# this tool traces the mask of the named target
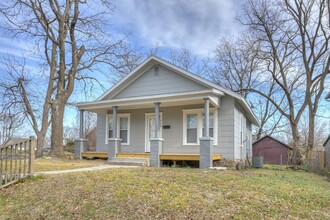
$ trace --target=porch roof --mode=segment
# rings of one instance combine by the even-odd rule
[[[154,102],[160,102],[162,107],[179,106],[186,105],[203,104],[204,102],[203,98],[207,97],[210,98],[210,102],[214,107],[219,107],[219,97],[225,94],[220,91],[214,89],[212,90],[208,90],[192,92],[179,93],[175,93],[171,94],[150,96],[137,97],[121,99],[117,99],[105,100],[90,102],[76,103],[75,106],[79,107],[79,109],[97,113],[102,114],[106,114],[109,109],[113,106],[118,106],[120,110],[131,109],[154,108]]]

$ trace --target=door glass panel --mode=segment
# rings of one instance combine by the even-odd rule
[[[151,138],[155,137],[155,119],[154,117],[150,117],[149,120],[149,138]]]

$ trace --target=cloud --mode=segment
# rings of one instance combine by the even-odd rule
[[[116,11],[112,22],[120,31],[127,32],[131,32],[133,37],[142,45],[151,47],[157,42],[162,47],[177,49],[182,47],[190,49],[195,55],[205,55],[214,49],[221,36],[232,35],[239,31],[240,27],[238,23],[234,21],[237,9],[236,1],[228,0],[207,0],[203,1],[185,0],[169,0],[165,1],[159,0],[158,1],[152,0],[141,1],[133,0],[122,0],[116,2]]]

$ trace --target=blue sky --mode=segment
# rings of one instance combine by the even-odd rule
[[[206,56],[214,49],[218,42],[220,37],[226,35],[233,35],[237,33],[241,27],[234,19],[239,6],[240,1],[222,0],[207,0],[203,1],[187,0],[170,0],[164,1],[146,0],[142,1],[134,0],[118,0],[116,3],[116,11],[112,21],[114,29],[123,34],[131,33],[129,40],[135,45],[142,46],[148,48],[153,47],[156,43],[166,51],[166,49],[173,49],[188,48],[194,55],[201,56]]]
[[[148,50],[156,45],[160,46],[160,56],[167,58],[171,49],[177,50],[183,48],[189,49],[191,53],[201,59],[209,55],[216,47],[221,37],[239,34],[243,27],[235,20],[235,16],[240,13],[240,7],[245,1],[233,0],[205,0],[201,1],[195,0],[116,0],[114,13],[107,22],[109,26],[109,32],[113,33],[118,36],[124,36],[130,34],[126,41],[136,48],[141,48]],[[33,45],[23,39],[19,41],[0,36],[0,57],[12,54],[19,57],[22,55],[22,50],[31,48]],[[75,122],[76,108],[69,107],[66,114],[65,125],[70,125]],[[102,91],[96,88],[93,91],[95,98],[101,95]],[[79,94],[73,94],[71,101],[79,101]],[[99,78],[105,83],[105,87],[109,88],[112,84],[105,81],[104,77]],[[29,64],[32,69],[36,60],[30,60]],[[0,15],[0,24],[4,19]]]
[[[223,0],[206,0],[202,1],[190,0],[118,0],[114,1],[115,7],[114,13],[107,22],[109,26],[109,31],[116,36],[124,36],[128,34],[127,42],[131,44],[134,48],[148,50],[157,44],[160,48],[159,52],[161,56],[165,58],[169,56],[169,51],[184,48],[189,49],[191,53],[201,59],[211,53],[215,48],[221,36],[234,35],[240,31],[241,27],[234,19],[239,8],[241,1]],[[4,57],[10,54],[19,58],[24,54],[23,50],[28,50],[34,47],[28,40],[22,39],[18,40],[2,36],[0,38],[0,57]],[[67,108],[65,124],[69,125],[75,122],[76,110],[71,107]],[[32,59],[28,56],[28,67],[33,70],[36,60]],[[93,93],[95,98],[102,94],[102,90],[95,88]],[[79,95],[74,94],[71,99],[72,102],[79,101]],[[107,82],[100,75],[100,80],[105,83],[105,87],[110,87],[111,83]],[[0,24],[5,21],[4,17],[0,16]],[[4,65],[0,63],[0,69]]]

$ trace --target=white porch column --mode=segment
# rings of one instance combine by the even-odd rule
[[[207,97],[205,98],[204,99],[204,130],[203,137],[209,137],[209,98]]]
[[[200,159],[199,164],[200,168],[208,168],[213,166],[213,138],[210,138],[209,135],[209,98],[207,97],[205,98],[204,99],[204,130],[203,137],[200,138]]]
[[[112,159],[110,158],[115,158],[118,152],[120,152],[121,148],[121,140],[118,134],[117,129],[118,131],[117,124],[117,112],[118,106],[113,106],[112,109],[112,121],[113,137],[109,139],[108,143],[109,147],[108,156],[108,161]]]
[[[82,159],[81,153],[87,151],[88,144],[88,140],[86,138],[85,140],[84,116],[84,111],[86,110],[80,109],[79,108],[80,116],[80,123],[79,138],[77,139],[75,139],[75,145],[74,149],[75,155],[77,158]]]
[[[84,111],[86,111],[81,109],[79,110],[80,114],[80,137],[81,139],[85,138],[84,131]]]
[[[156,102],[154,103],[155,107],[155,138],[159,138],[160,136],[160,111],[159,107],[160,109],[160,105],[161,103],[160,102]]]
[[[113,110],[112,114],[112,118],[113,134],[113,138],[118,138],[117,133],[117,112],[118,106],[113,106],[112,109]]]
[[[150,165],[155,167],[159,167],[163,164],[161,164],[160,155],[162,152],[163,139],[161,138],[160,137],[160,102],[156,102],[154,103],[155,107],[155,137],[152,137],[150,140]]]

